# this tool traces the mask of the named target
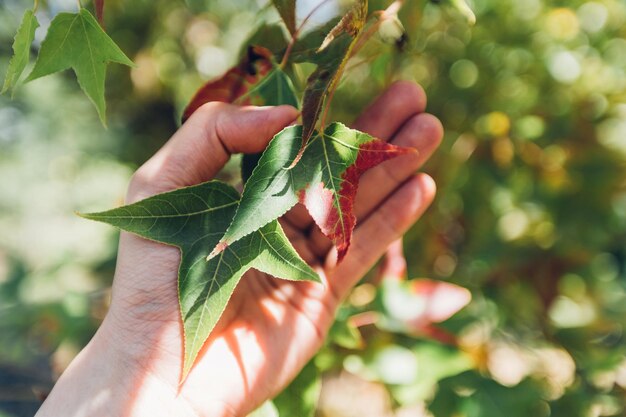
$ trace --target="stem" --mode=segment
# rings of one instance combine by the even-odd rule
[[[365,33],[360,34],[355,46],[352,51],[351,57],[357,54],[363,47],[367,42],[378,30],[383,21],[391,15],[397,15],[397,14],[404,4],[404,0],[396,0],[384,10],[376,11],[371,15],[379,19],[371,25]]]
[[[357,40],[353,49],[352,49],[350,57],[355,56],[363,47],[372,36],[377,32],[382,21],[381,18],[375,22],[368,28],[366,32],[362,32]]]
[[[347,67],[345,71],[348,73],[354,69],[372,62],[376,59],[382,55],[383,51],[378,51],[378,52],[353,64]]]
[[[39,0],[34,0],[33,12],[36,12],[38,8],[39,4]]]
[[[287,63],[293,48],[297,40],[303,29],[306,24],[315,13],[324,5],[331,0],[323,0],[308,13],[296,30],[292,35],[291,39],[286,49],[280,64],[280,68],[284,69]]]
[[[77,0],[77,4],[79,11],[82,9],[82,5],[81,0]]]
[[[396,0],[384,10],[373,13],[373,16],[378,17],[378,21],[371,25],[366,31],[362,31],[357,35],[357,39],[352,45],[347,53],[348,57],[344,63],[339,69],[336,76],[336,81],[331,87],[324,104],[324,111],[320,120],[320,129],[323,131],[328,113],[336,90],[340,80],[344,73],[349,59],[356,55],[365,44],[377,31],[380,25],[388,16],[397,14],[400,9],[404,4],[404,0]]]

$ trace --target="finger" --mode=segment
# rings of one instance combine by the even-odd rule
[[[359,182],[359,189],[355,202],[355,214],[358,219],[364,218],[392,192],[412,175],[429,159],[440,144],[443,137],[443,127],[438,119],[432,115],[423,113],[411,117],[403,126],[391,142],[395,145],[416,148],[419,153],[413,153],[386,161],[363,174]]]
[[[343,261],[329,272],[329,281],[333,298],[343,299],[358,281],[376,262],[383,255],[390,244],[404,234],[424,212],[431,203],[435,195],[436,187],[432,178],[425,174],[417,174],[404,183],[385,201],[375,213],[364,221],[355,231],[352,245]],[[335,263],[336,255],[333,250],[329,255],[327,261],[327,268]]]
[[[253,153],[262,151],[274,135],[294,120],[298,114],[297,110],[290,106],[264,107],[241,107],[219,102],[212,102],[204,105],[199,109],[192,116],[161,149],[135,173],[129,189],[129,200],[136,200],[157,193],[210,180],[224,166],[232,153]]]
[[[443,135],[443,128],[439,120],[430,114],[422,113],[410,118],[395,136],[391,143],[401,146],[412,147],[418,150],[418,154],[410,154],[387,161],[368,171],[361,177],[355,203],[355,214],[357,218],[357,224],[368,216],[400,185],[410,177],[429,159],[441,142]],[[310,233],[312,250],[320,259],[331,249],[332,243],[319,229],[313,228]]]
[[[416,114],[423,112],[426,107],[426,95],[422,87],[413,82],[407,81],[399,81],[393,84],[364,111],[354,124],[353,128],[367,133],[377,138],[385,141],[389,140],[400,127],[405,123],[407,119]]]
[[[387,141],[402,127],[409,118],[424,111],[426,106],[426,95],[423,89],[415,83],[407,81],[399,81],[393,84],[364,111],[354,124],[354,128],[367,133],[379,139]],[[302,205],[298,205],[284,216],[295,227],[305,229],[311,226],[312,220],[306,209]]]

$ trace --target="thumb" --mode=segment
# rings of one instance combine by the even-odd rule
[[[248,106],[242,107],[219,102],[212,102],[204,105],[193,114],[189,119],[155,155],[137,170],[132,179],[128,194],[128,203],[165,191],[195,184],[212,179],[228,160],[232,153],[250,153],[261,152],[278,132],[297,118],[299,112],[291,106],[261,107]]]

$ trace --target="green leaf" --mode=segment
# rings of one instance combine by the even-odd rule
[[[299,163],[288,169],[299,151],[302,134],[302,126],[292,126],[283,130],[272,139],[245,186],[241,202],[233,221],[220,243],[209,256],[214,256],[240,239],[281,216],[299,201],[303,203],[322,232],[334,242],[337,247],[339,261],[343,258],[348,249],[356,220],[352,210],[359,179],[363,172],[388,159],[415,151],[411,148],[401,148],[347,127],[340,123],[333,123],[321,134],[317,133],[307,146]]]
[[[303,132],[301,152],[312,135],[327,97],[331,96],[336,88],[358,38],[365,24],[368,9],[367,0],[356,0],[350,9],[336,25],[330,30],[317,51],[318,68],[309,76],[304,94],[302,108]],[[301,155],[300,151],[297,157]]]
[[[536,380],[528,378],[523,380],[517,385],[510,387],[504,386],[497,382],[482,375],[477,371],[469,371],[441,380],[438,385],[437,391],[428,409],[436,417],[454,417],[460,414],[469,417],[501,416],[516,417],[554,415],[546,411],[545,394],[545,386],[542,386],[543,381]],[[582,416],[586,414],[577,409],[576,416]]]
[[[230,69],[220,77],[215,79],[210,80],[200,87],[187,106],[183,113],[182,121],[184,122],[198,109],[204,104],[210,102],[220,102],[233,103],[238,100],[241,104],[254,104],[240,99],[243,95],[247,94],[250,89],[270,72],[274,66],[271,51],[265,48],[256,46],[249,46],[245,55],[236,66]]]
[[[35,35],[35,31],[39,24],[33,10],[27,9],[24,14],[19,28],[16,34],[12,48],[14,52],[13,58],[11,58],[1,93],[5,93],[10,89],[15,89],[18,85],[19,79],[29,60],[30,54],[30,48]]]
[[[336,319],[330,329],[328,338],[337,345],[346,349],[350,349],[354,350],[363,348],[365,344],[360,332],[352,320],[348,319]]]
[[[279,13],[285,24],[287,28],[292,35],[297,31],[296,22],[296,0],[272,0],[273,4]]]
[[[298,376],[289,384],[282,393],[273,400],[273,402],[278,411],[278,415],[282,417],[296,416],[299,417],[313,417],[315,414],[321,390],[321,377],[314,361],[310,361],[302,370]]]
[[[283,105],[289,105],[298,108],[299,104],[298,99],[295,93],[294,88],[290,79],[279,66],[274,65],[267,75],[258,81],[256,84],[252,85],[248,92],[235,99],[235,103],[246,102],[256,103],[258,105],[272,106]]]
[[[85,9],[81,9],[78,14],[60,13],[53,19],[45,39],[42,44],[35,66],[26,81],[30,81],[57,72],[72,68],[76,74],[80,86],[96,107],[102,123],[106,125],[105,114],[106,106],[104,92],[106,67],[108,62],[115,62],[130,66],[134,65],[131,61],[102,29],[94,17]]]
[[[107,223],[151,240],[178,247],[181,252],[181,261],[179,269],[178,285],[184,332],[185,355],[182,380],[188,374],[202,346],[217,322],[242,275],[252,268],[283,279],[319,281],[319,277],[299,256],[288,240],[278,222],[274,221],[257,230],[209,261],[205,261],[206,253],[220,240],[236,211],[239,195],[232,187],[217,181],[200,184],[157,195],[133,204],[104,212],[82,215],[87,218]]]
[[[275,66],[266,77],[250,90],[249,95],[257,97],[256,101],[261,102],[265,105],[290,105],[297,108],[299,107],[298,99],[295,93],[294,88],[290,79],[278,66]],[[261,157],[262,153],[254,154],[243,154],[241,165],[242,181],[245,183],[251,175]]]

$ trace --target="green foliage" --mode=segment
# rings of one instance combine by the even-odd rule
[[[105,112],[106,107],[104,90],[106,67],[109,61],[131,66],[135,65],[130,60],[102,29],[94,17],[85,9],[81,9],[79,13],[60,13],[52,21],[45,40],[42,44],[35,66],[25,81],[31,81],[50,74],[72,68],[76,74],[80,86],[96,107],[102,123],[106,124]]]
[[[470,417],[499,416],[506,410],[506,414],[511,417],[548,416],[550,411],[545,402],[540,400],[540,388],[530,380],[524,381],[512,389],[503,386],[489,379],[484,378],[471,371],[458,376],[441,381],[438,392],[433,401],[430,408],[435,417],[454,417],[459,411]]]
[[[239,199],[238,193],[230,187],[216,180],[198,185],[160,194],[130,205],[100,213],[84,214],[86,218],[103,222],[152,240],[179,247],[181,254],[178,283],[179,298],[184,328],[185,354],[182,379],[186,378],[200,350],[225,308],[242,275],[251,268],[253,268],[282,279],[319,281],[317,274],[298,256],[277,221],[271,222],[230,247],[209,262],[205,262],[207,248],[215,246],[224,233],[234,215]]]
[[[0,93],[4,93],[11,89],[16,89],[21,75],[29,61],[30,53],[30,48],[35,35],[35,31],[39,24],[33,10],[29,9],[25,11],[20,27],[15,36],[13,47],[14,54],[10,61],[2,89]]]
[[[290,79],[279,67],[275,66],[261,81],[251,88],[252,89],[241,98],[244,99],[250,96],[256,96],[261,97],[261,101],[258,105],[290,105],[297,108],[299,103],[295,93],[294,88]]]
[[[303,132],[302,137],[302,147],[298,155],[303,151],[306,143],[313,134],[317,122],[321,114],[325,100],[332,96],[341,78],[343,72],[366,21],[368,5],[367,0],[359,0],[354,2],[351,8],[327,34],[315,53],[315,58],[311,59],[317,63],[315,71],[309,76],[303,98],[302,109]]]
[[[450,347],[400,331],[359,323],[363,346],[329,343],[315,360],[326,382],[348,404],[345,412],[323,394],[319,414],[335,417],[372,413],[381,401],[388,405],[378,414],[419,415],[425,406],[438,416],[493,412],[491,395],[499,395],[497,416],[527,412],[553,416],[624,415],[624,386],[626,271],[625,151],[623,147],[626,58],[626,6],[619,0],[542,1],[484,0],[472,2],[478,23],[470,29],[457,13],[430,3],[410,0],[398,14],[409,38],[402,49],[372,38],[349,63],[328,115],[347,124],[394,79],[412,79],[423,85],[429,96],[428,111],[441,119],[446,129],[445,142],[425,168],[438,182],[438,198],[423,220],[405,236],[409,275],[453,282],[472,289],[472,304],[440,326],[457,336],[457,346]],[[74,82],[59,76],[20,89],[13,103],[1,97],[0,176],[0,232],[0,361],[24,366],[52,356],[55,361],[86,344],[101,318],[114,263],[116,238],[108,229],[71,219],[71,210],[110,206],[119,200],[131,170],[149,157],[172,133],[181,112],[199,85],[237,61],[246,31],[279,21],[278,16],[247,0],[191,0],[185,3],[156,0],[152,2],[107,2],[107,31],[139,65],[128,74],[112,66],[107,85],[111,130],[102,132]],[[302,92],[315,63],[311,58],[336,20],[310,28],[294,46],[285,72]],[[356,288],[341,310],[340,323],[371,313],[386,314],[369,281]],[[23,3],[7,0],[0,9],[0,68],[5,71]],[[418,375],[431,374],[427,382],[384,383],[389,375],[380,371],[381,357],[406,359],[413,354]],[[259,31],[251,44],[267,45],[279,58],[288,43],[274,25],[272,31]],[[371,390],[349,383],[356,392],[333,383],[346,371],[385,389]],[[442,371],[460,372],[459,355],[469,362],[473,371],[455,377]],[[220,177],[233,183],[240,180],[235,162]],[[0,408],[11,416],[19,415],[0,400]],[[424,344],[439,354],[423,353]],[[371,10],[385,6],[372,0]]]
[[[337,247],[339,261],[343,258],[349,247],[352,233],[356,220],[352,210],[359,180],[362,173],[384,161],[412,151],[383,142],[364,133],[351,129],[340,123],[332,123],[322,133],[316,133],[308,144],[295,167],[289,168],[300,151],[303,126],[288,127],[274,137],[247,181],[237,213],[221,241],[210,256],[215,256],[235,242],[269,222],[278,218],[300,201],[307,208],[313,219],[325,235],[332,239]]]
[[[287,416],[314,417],[316,412],[321,388],[321,377],[318,369],[312,360],[305,366],[297,377],[288,385],[286,389],[273,400],[273,402],[279,412],[279,416]]]
[[[299,107],[299,102],[290,78],[279,67],[275,66],[265,78],[255,86],[251,90],[247,95],[257,97],[257,101],[265,105],[290,105],[297,108]],[[241,170],[242,182],[246,182],[250,177],[262,154],[246,154],[242,157]]]

